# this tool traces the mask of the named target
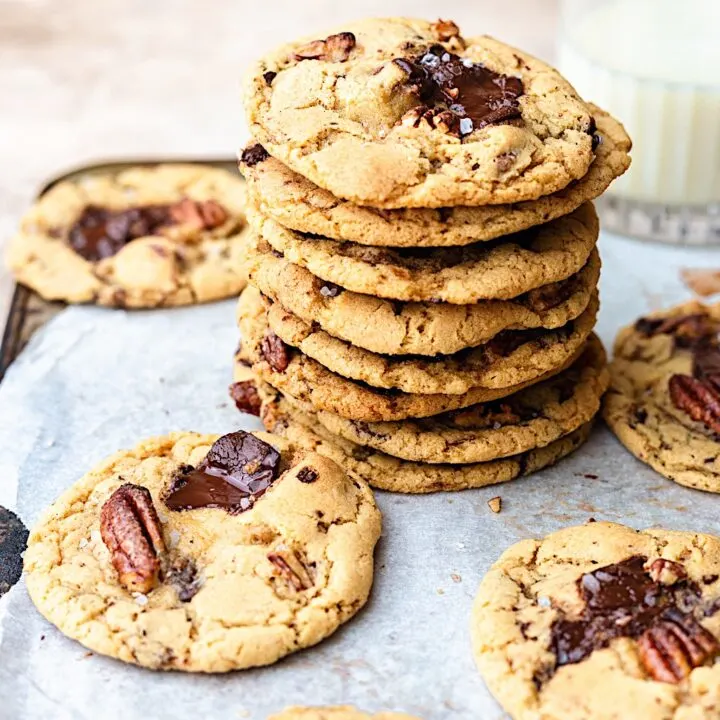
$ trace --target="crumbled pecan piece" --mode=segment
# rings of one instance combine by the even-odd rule
[[[268,331],[261,343],[261,353],[272,369],[278,372],[284,372],[287,368],[289,364],[289,358],[288,347],[273,331]]]
[[[399,124],[405,127],[412,127],[417,128],[423,123],[444,133],[460,137],[460,118],[454,113],[449,110],[444,110],[442,107],[430,108],[424,105],[418,105],[405,113],[400,119]]]
[[[142,486],[126,483],[119,487],[104,504],[101,511],[100,530],[103,541],[110,551],[112,563],[118,573],[120,583],[131,592],[148,593],[156,586],[161,565],[161,557],[165,552],[165,545],[162,534],[162,528],[149,491]]]
[[[229,393],[239,411],[258,416],[260,415],[261,401],[255,383],[249,379],[249,381],[235,382],[229,386]]]
[[[671,377],[669,383],[669,391],[673,403],[678,409],[682,410],[693,420],[701,423],[712,432],[720,434],[720,392],[713,387],[709,382],[685,375],[676,374]]]
[[[459,28],[453,21],[439,19],[431,25],[431,29],[439,41],[443,42],[448,41],[452,38],[458,36],[460,32]]]
[[[487,501],[488,506],[493,513],[500,513],[502,508],[502,499],[500,496],[496,496]]]
[[[292,589],[298,592],[309,589],[313,586],[313,579],[311,575],[310,568],[300,556],[298,552],[287,549],[279,549],[267,555],[268,560],[277,568],[280,574],[286,581]]]
[[[720,654],[720,644],[715,637],[692,618],[676,609],[672,609],[665,612],[662,618],[639,637],[638,644],[641,661],[649,675],[657,681],[676,684],[689,675],[693,669],[702,665]]]
[[[657,558],[646,568],[653,581],[658,582],[664,585],[671,585],[687,577],[687,573],[684,567],[679,563],[663,558]]]
[[[200,578],[194,561],[189,558],[179,558],[165,571],[164,581],[169,584],[175,586],[180,602],[189,602],[201,588],[202,582]]]
[[[354,34],[350,32],[342,32],[329,36],[323,40],[314,40],[299,48],[295,52],[295,59],[299,61],[310,59],[316,59],[331,62],[343,62],[347,60],[356,43],[356,39]]]

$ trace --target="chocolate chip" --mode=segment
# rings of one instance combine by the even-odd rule
[[[229,387],[229,393],[238,410],[252,415],[259,416],[262,404],[255,384],[252,380],[233,383]]]
[[[284,372],[287,368],[289,364],[289,356],[288,347],[273,331],[268,331],[261,343],[261,353],[272,369],[278,372]]]
[[[249,509],[279,475],[280,454],[274,447],[251,434],[243,431],[238,431],[221,437],[213,444],[206,457],[197,468],[183,466],[173,481],[165,497],[165,503],[169,509],[178,511],[199,508],[222,508],[232,513],[238,513]]]
[[[266,84],[269,86],[271,85],[274,79],[277,75],[277,73],[273,71],[268,71],[264,73],[263,74],[263,78]]]
[[[317,471],[310,467],[304,467],[297,473],[297,478],[300,482],[308,484],[313,482],[317,479],[318,475]]]
[[[269,155],[262,145],[258,144],[255,144],[244,149],[241,154],[240,163],[248,167],[253,167],[269,158]]]

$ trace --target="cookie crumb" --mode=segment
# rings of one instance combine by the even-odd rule
[[[487,504],[491,511],[496,514],[501,512],[502,506],[502,500],[500,496],[496,496],[488,500]]]
[[[680,276],[686,287],[696,294],[702,297],[708,297],[712,295],[720,293],[720,269],[712,270],[699,268],[695,269],[684,268],[680,272]]]
[[[462,578],[459,574],[453,573],[450,576],[453,581],[453,582],[458,583],[462,582]]]

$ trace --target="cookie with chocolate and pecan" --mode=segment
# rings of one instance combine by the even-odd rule
[[[605,402],[604,417],[614,433],[631,452],[663,475],[681,484],[713,492],[720,492],[720,304],[710,305],[692,302],[644,317],[620,332],[615,342],[615,356],[611,366],[612,383]]]
[[[470,489],[506,482],[541,470],[556,463],[579,447],[589,436],[593,422],[585,423],[572,432],[548,444],[494,460],[456,464],[416,462],[402,459],[365,445],[358,444],[332,433],[311,414],[305,413],[280,394],[261,384],[260,389],[263,400],[261,417],[266,427],[298,446],[325,456],[336,462],[352,477],[366,482],[376,488],[389,491],[415,494]]]
[[[266,153],[256,144],[249,145],[241,155],[241,170],[248,183],[248,192],[252,203],[264,214],[284,226],[298,231],[372,246],[417,247],[461,246],[514,233],[568,214],[585,202],[601,195],[615,178],[623,174],[630,164],[630,141],[621,124],[599,108],[591,106],[602,141],[596,149],[596,157],[586,175],[559,191],[538,199],[506,205],[490,205],[477,207],[411,208],[384,210],[358,205],[336,197]]]
[[[711,720],[720,715],[720,538],[710,535],[654,529],[638,531],[613,523],[591,522],[583,526],[567,528],[539,540],[524,540],[507,549],[482,580],[475,601],[471,624],[472,642],[477,665],[488,687],[514,720],[589,720],[693,718]]]
[[[598,338],[592,335],[583,353],[571,367],[555,376],[504,398],[427,418],[392,422],[362,422],[345,418],[328,411],[314,411],[311,406],[297,402],[287,395],[284,399],[307,414],[313,414],[318,423],[330,432],[352,442],[398,458],[417,462],[453,464],[483,462],[513,455],[547,445],[572,432],[593,419],[599,410],[602,396],[609,382],[605,353]]]
[[[499,204],[531,200],[558,191],[587,174],[598,142],[592,111],[557,71],[528,55],[486,36],[465,40],[454,23],[447,21],[430,22],[404,18],[363,20],[283,46],[262,58],[251,69],[246,80],[245,107],[252,136],[272,155],[320,187],[357,204],[388,208]]]
[[[372,422],[401,420],[410,417],[426,417],[507,396],[546,377],[551,377],[569,366],[582,351],[583,341],[592,332],[595,310],[580,324],[566,332],[549,331],[549,354],[558,353],[556,366],[541,370],[537,364],[529,363],[523,376],[518,373],[507,358],[516,353],[521,358],[528,341],[536,351],[541,343],[540,338],[504,337],[490,348],[498,363],[506,363],[507,384],[503,385],[502,376],[498,378],[488,377],[488,385],[468,386],[467,390],[452,395],[443,389],[443,372],[433,370],[426,359],[406,361],[407,379],[426,381],[428,389],[433,382],[434,392],[412,393],[370,385],[361,379],[353,379],[335,372],[295,347],[289,345],[269,328],[266,303],[257,290],[251,286],[243,292],[238,305],[238,315],[243,344],[236,360],[250,365],[259,377],[274,387],[300,401],[310,403],[315,409],[333,412],[350,419]],[[469,379],[463,375],[462,363],[455,368],[456,391]],[[524,378],[513,384],[513,379]]]
[[[222,437],[185,432],[146,440],[133,449],[112,455],[72,486],[51,506],[32,531],[24,559],[28,591],[39,611],[65,634],[96,652],[153,669],[219,672],[270,664],[290,653],[318,643],[354,615],[366,602],[373,579],[373,550],[380,534],[380,515],[368,486],[350,478],[334,463],[317,454],[304,453],[280,437],[239,431]]]
[[[444,302],[463,305],[490,299],[511,299],[543,286],[565,280],[581,270],[587,263],[596,245],[599,229],[598,218],[591,203],[586,203],[567,216],[501,239],[453,248],[382,248],[343,242],[290,230],[262,214],[249,203],[248,219],[258,237],[261,251],[263,242],[291,262],[305,268],[316,277],[351,291],[394,300],[424,302]]]
[[[247,282],[244,264],[247,233],[245,218],[245,192],[242,180],[227,171],[207,166],[174,164],[132,168],[115,174],[92,174],[59,183],[42,196],[22,220],[19,232],[9,243],[6,260],[18,281],[32,288],[45,299],[126,307],[150,307],[194,304],[237,295]]]
[[[600,258],[595,248],[583,269],[565,280],[543,286],[510,300],[489,300],[467,305],[430,302],[404,303],[353,292],[319,279],[303,268],[268,250],[263,251],[254,239],[248,245],[247,269],[252,282],[264,294],[307,323],[312,323],[332,336],[368,351],[385,355],[447,355],[486,343],[504,331],[562,327],[582,314],[591,302],[600,275]]]

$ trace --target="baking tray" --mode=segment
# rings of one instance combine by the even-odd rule
[[[634,527],[658,526],[720,533],[720,496],[687,489],[659,476],[625,451],[602,424],[585,447],[566,460],[531,477],[492,487],[414,497],[377,491],[376,498],[383,515],[384,534],[377,548],[374,587],[367,607],[331,637],[270,667],[218,676],[155,673],[94,655],[50,626],[33,608],[22,579],[4,598],[6,612],[0,626],[0,720],[101,718],[105,720],[193,720],[203,717],[263,720],[286,705],[353,704],[371,711],[402,710],[425,720],[499,720],[506,717],[487,691],[473,663],[469,637],[469,620],[473,598],[482,575],[510,544],[595,518],[621,522]],[[0,386],[0,407],[12,407],[13,413],[0,413],[0,477],[18,481],[16,512],[31,525],[50,502],[87,470],[118,449],[132,447],[143,437],[184,429],[218,433],[258,428],[258,419],[238,413],[226,395],[237,337],[234,300],[193,307],[128,312],[92,307],[69,307],[32,339]],[[657,247],[605,235],[600,242],[604,263],[598,333],[608,346],[619,328],[651,310],[689,298],[677,274],[682,266],[720,265],[720,254]],[[486,503],[499,494],[503,511],[494,515]]]
[[[65,303],[47,301],[25,286],[16,284],[13,290],[8,313],[5,321],[0,348],[0,382],[13,361],[20,353],[34,333],[65,307]],[[200,159],[196,158],[148,159],[134,159],[110,160],[85,164],[53,177],[44,184],[36,194],[35,199],[38,199],[60,182],[90,175],[114,173],[133,167],[163,164],[199,164],[222,168],[240,175],[236,160],[231,158]]]

